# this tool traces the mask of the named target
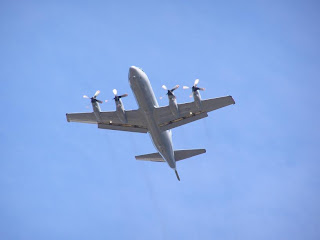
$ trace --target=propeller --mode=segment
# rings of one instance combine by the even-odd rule
[[[118,100],[123,97],[127,97],[129,95],[127,94],[119,95],[118,97],[117,92],[118,94],[117,89],[113,89],[113,92],[115,96],[113,99],[116,101],[120,101]]]
[[[173,92],[180,87],[178,86],[180,85],[177,85],[173,88],[169,90],[165,85],[162,85],[162,88],[167,91],[167,94],[165,95],[170,95],[168,96],[173,95],[174,95]],[[160,99],[161,99],[165,96],[161,96]]]
[[[83,98],[90,99],[91,99],[92,104],[94,102],[98,102],[102,104],[103,102],[100,100],[96,99],[96,97],[100,94],[100,90],[97,90],[94,95],[92,98],[91,96],[91,98],[86,95],[83,95]]]
[[[196,79],[193,86],[192,87],[192,94],[189,96],[192,97],[193,96],[193,92],[197,91],[198,90],[204,91],[205,89],[206,88],[201,88],[197,86],[199,82],[199,79]],[[188,89],[191,87],[185,86],[183,86],[183,89]]]

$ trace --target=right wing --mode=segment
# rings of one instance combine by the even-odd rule
[[[98,124],[98,128],[105,129],[125,131],[147,133],[148,130],[142,115],[139,110],[131,110],[129,111],[125,111],[127,118],[127,123],[122,123],[118,117],[115,111],[111,112],[100,112],[100,116],[103,121],[98,123],[96,118],[93,112],[89,113],[74,113],[66,114],[67,120],[69,122],[78,122],[85,123]]]
[[[168,130],[194,121],[207,117],[207,113],[214,110],[233,104],[235,104],[235,102],[231,96],[225,96],[227,97],[222,97],[204,100],[201,101],[201,109],[198,109],[194,102],[185,103],[181,104],[178,104],[179,113],[179,117],[175,117],[172,113],[169,106],[161,107],[155,109],[155,115],[157,122],[160,127],[162,131]]]

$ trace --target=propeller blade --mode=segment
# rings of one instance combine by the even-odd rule
[[[204,88],[200,88],[198,89],[204,91],[206,89]]]
[[[189,96],[191,99],[193,97],[193,93],[192,92]]]
[[[95,100],[101,104],[104,102],[100,100],[99,100]]]
[[[97,90],[93,97],[95,98],[96,97],[100,94],[100,90]]]
[[[120,95],[119,98],[126,97],[129,95],[127,94],[122,94],[124,95]]]
[[[87,95],[83,95],[83,98],[90,99]]]
[[[183,86],[183,89],[189,89],[191,87],[186,86]]]
[[[108,101],[109,100],[105,100],[106,104]]]
[[[172,90],[171,88],[171,92],[172,92],[178,88],[179,88],[179,85],[176,85]]]
[[[114,89],[113,90],[114,95],[117,95],[117,91],[118,90]]]
[[[162,85],[162,87],[164,90],[168,90],[166,86],[164,85]]]
[[[196,79],[194,83],[195,88],[199,82],[199,79]]]

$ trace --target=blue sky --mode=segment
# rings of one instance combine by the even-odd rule
[[[2,111],[0,122],[0,143],[1,149],[0,172],[0,239],[287,239],[320,239],[319,120],[319,78],[320,60],[319,3],[315,1],[262,1],[28,1],[0,1],[0,68]],[[206,87],[201,97],[208,98],[232,95],[237,104],[211,113],[208,118],[173,130],[174,149],[207,148],[206,154],[179,162],[177,166],[182,181],[178,182],[172,170],[166,164],[135,161],[134,156],[155,152],[148,135],[101,130],[93,125],[67,123],[64,113],[87,111],[88,102],[82,95],[92,95],[99,88],[102,99],[111,99],[113,87],[130,96],[124,100],[125,109],[135,109],[137,106],[127,80],[128,70],[131,65],[139,66],[146,71],[157,97],[165,94],[160,85],[191,85],[196,78],[200,79],[199,86]],[[175,92],[179,102],[189,102],[189,92],[179,89]],[[115,107],[112,102],[101,105],[103,111],[113,111]],[[158,102],[166,106],[167,98]]]

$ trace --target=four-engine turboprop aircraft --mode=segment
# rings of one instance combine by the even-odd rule
[[[127,96],[127,94],[117,96],[117,90],[113,90],[116,107],[116,111],[108,112],[102,112],[99,106],[102,101],[95,99],[101,91],[97,91],[94,96],[90,98],[93,108],[93,112],[89,113],[74,113],[66,114],[68,122],[77,122],[97,124],[99,129],[106,129],[144,133],[149,133],[154,145],[158,152],[134,157],[139,160],[158,162],[167,162],[170,167],[174,170],[179,181],[180,179],[176,167],[176,162],[194,156],[205,153],[206,149],[173,150],[172,137],[171,129],[203,118],[207,117],[209,112],[235,103],[232,97],[228,96],[204,100],[202,100],[199,91],[205,89],[197,87],[199,80],[197,79],[192,88],[193,102],[178,104],[173,91],[177,89],[179,85],[175,86],[173,89],[169,90],[163,84],[163,88],[167,91],[169,102],[169,106],[160,107],[155,96],[148,78],[144,71],[138,67],[132,66],[129,70],[129,82],[140,109],[125,111],[121,98]]]

